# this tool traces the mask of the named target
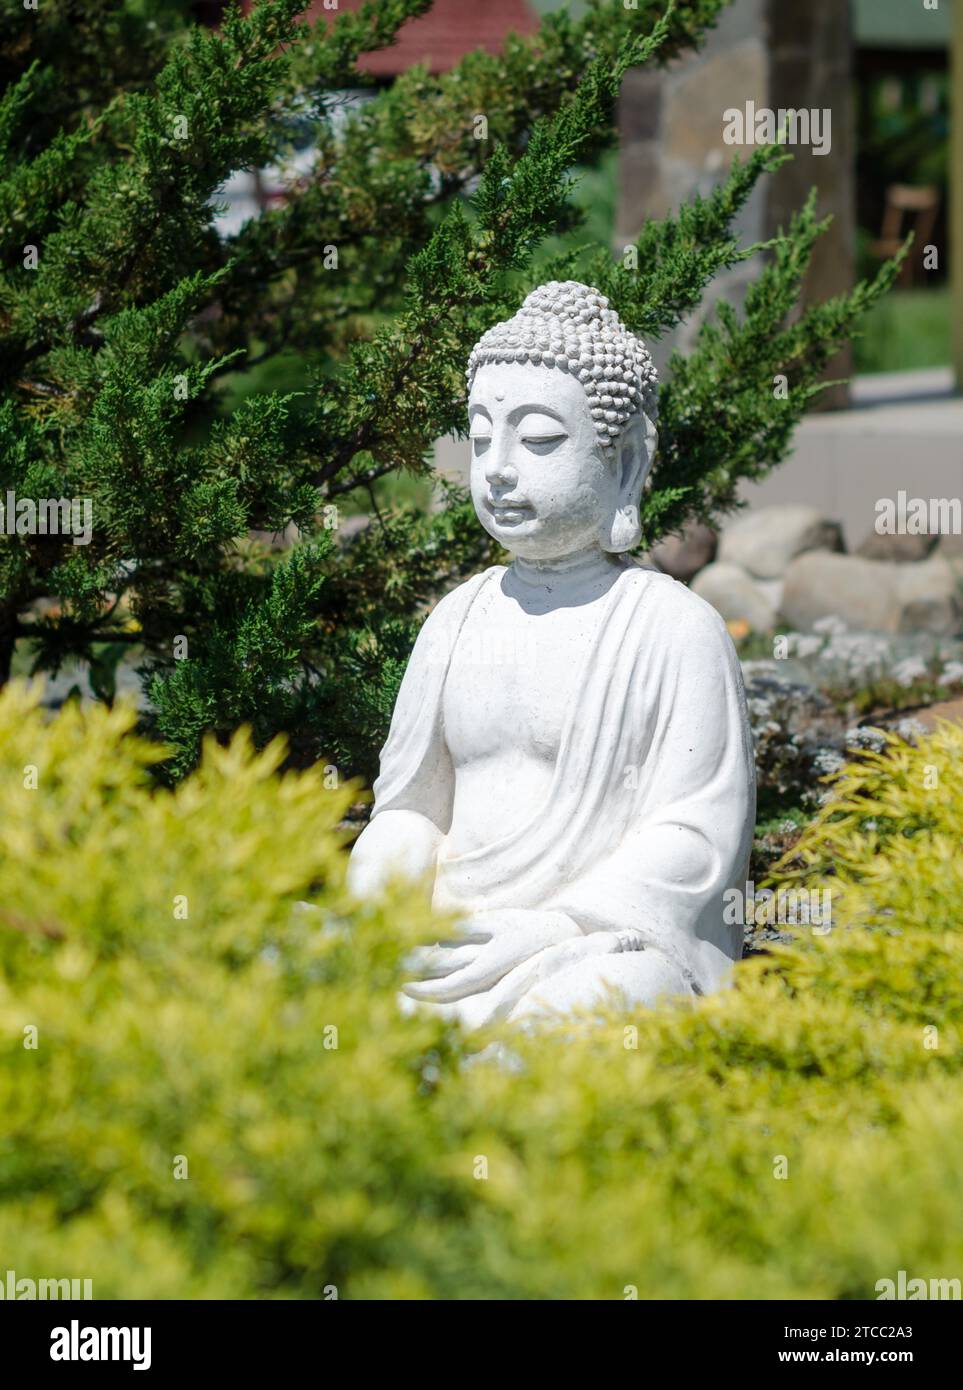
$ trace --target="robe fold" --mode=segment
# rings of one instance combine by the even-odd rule
[[[469,912],[518,907],[566,912],[584,932],[632,930],[676,965],[695,994],[715,989],[742,948],[742,925],[724,922],[724,893],[734,887],[744,892],[755,813],[754,760],[740,665],[723,622],[715,611],[681,584],[660,573],[628,563],[602,602],[602,616],[565,721],[550,791],[528,823],[476,850],[449,856],[441,840],[433,899],[437,908]],[[375,790],[374,816],[394,808],[421,812],[445,834],[450,826],[454,772],[445,741],[442,698],[452,654],[481,587],[500,580],[504,567],[494,567],[464,583],[438,604],[419,634],[397,701]]]

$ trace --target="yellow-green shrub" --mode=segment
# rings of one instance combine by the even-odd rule
[[[624,1297],[628,1285],[645,1297],[871,1297],[881,1277],[963,1277],[960,962],[959,869],[961,736],[956,730],[853,768],[802,844],[809,884],[835,867],[853,928],[812,936],[739,968],[735,988],[715,998],[536,1037],[509,1036],[510,1064],[467,1059],[480,1045],[441,1021],[401,1016],[394,1001],[403,951],[433,929],[414,896],[359,910],[346,896],[337,827],[349,794],[325,789],[319,771],[278,778],[279,749],[255,755],[245,740],[207,751],[201,770],[173,792],[152,790],[145,769],[157,752],[130,735],[131,713],[70,707],[48,722],[22,686],[0,695],[0,1267],[28,1277],[92,1277],[96,1297],[254,1296],[343,1297]],[[938,792],[919,795],[923,766],[939,768]],[[187,1159],[187,1180],[174,1177],[178,1155]],[[305,897],[318,911],[292,910]]]

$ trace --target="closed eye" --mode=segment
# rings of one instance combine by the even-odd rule
[[[485,435],[480,434],[470,436],[474,452],[477,454],[481,453],[488,448],[491,443],[491,435]]]
[[[533,452],[543,455],[552,451],[567,438],[567,434],[561,433],[546,435],[526,435],[522,437],[522,443]]]

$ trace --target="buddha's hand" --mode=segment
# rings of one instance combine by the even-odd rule
[[[491,988],[511,971],[545,949],[581,935],[578,925],[563,912],[516,909],[503,909],[478,913],[461,922],[456,938],[416,952],[412,965],[418,978],[404,986],[404,993],[415,999],[439,1003],[451,1003]]]

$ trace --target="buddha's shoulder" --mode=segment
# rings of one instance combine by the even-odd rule
[[[439,627],[463,618],[482,589],[490,578],[505,573],[506,566],[493,566],[472,576],[450,590],[434,604],[426,620],[425,627]]]
[[[643,609],[657,618],[661,627],[672,632],[673,637],[683,640],[702,637],[731,643],[724,621],[716,610],[684,584],[656,569],[629,561],[619,581],[620,592],[627,598],[631,595],[644,600]],[[506,566],[495,565],[473,576],[453,588],[436,603],[425,626],[437,629],[461,622],[489,580],[496,580],[505,573]]]
[[[673,634],[683,640],[701,636],[718,640],[731,641],[724,621],[716,609],[683,583],[652,567],[633,564],[622,583],[644,595],[645,609],[657,616],[661,624],[670,623]]]

